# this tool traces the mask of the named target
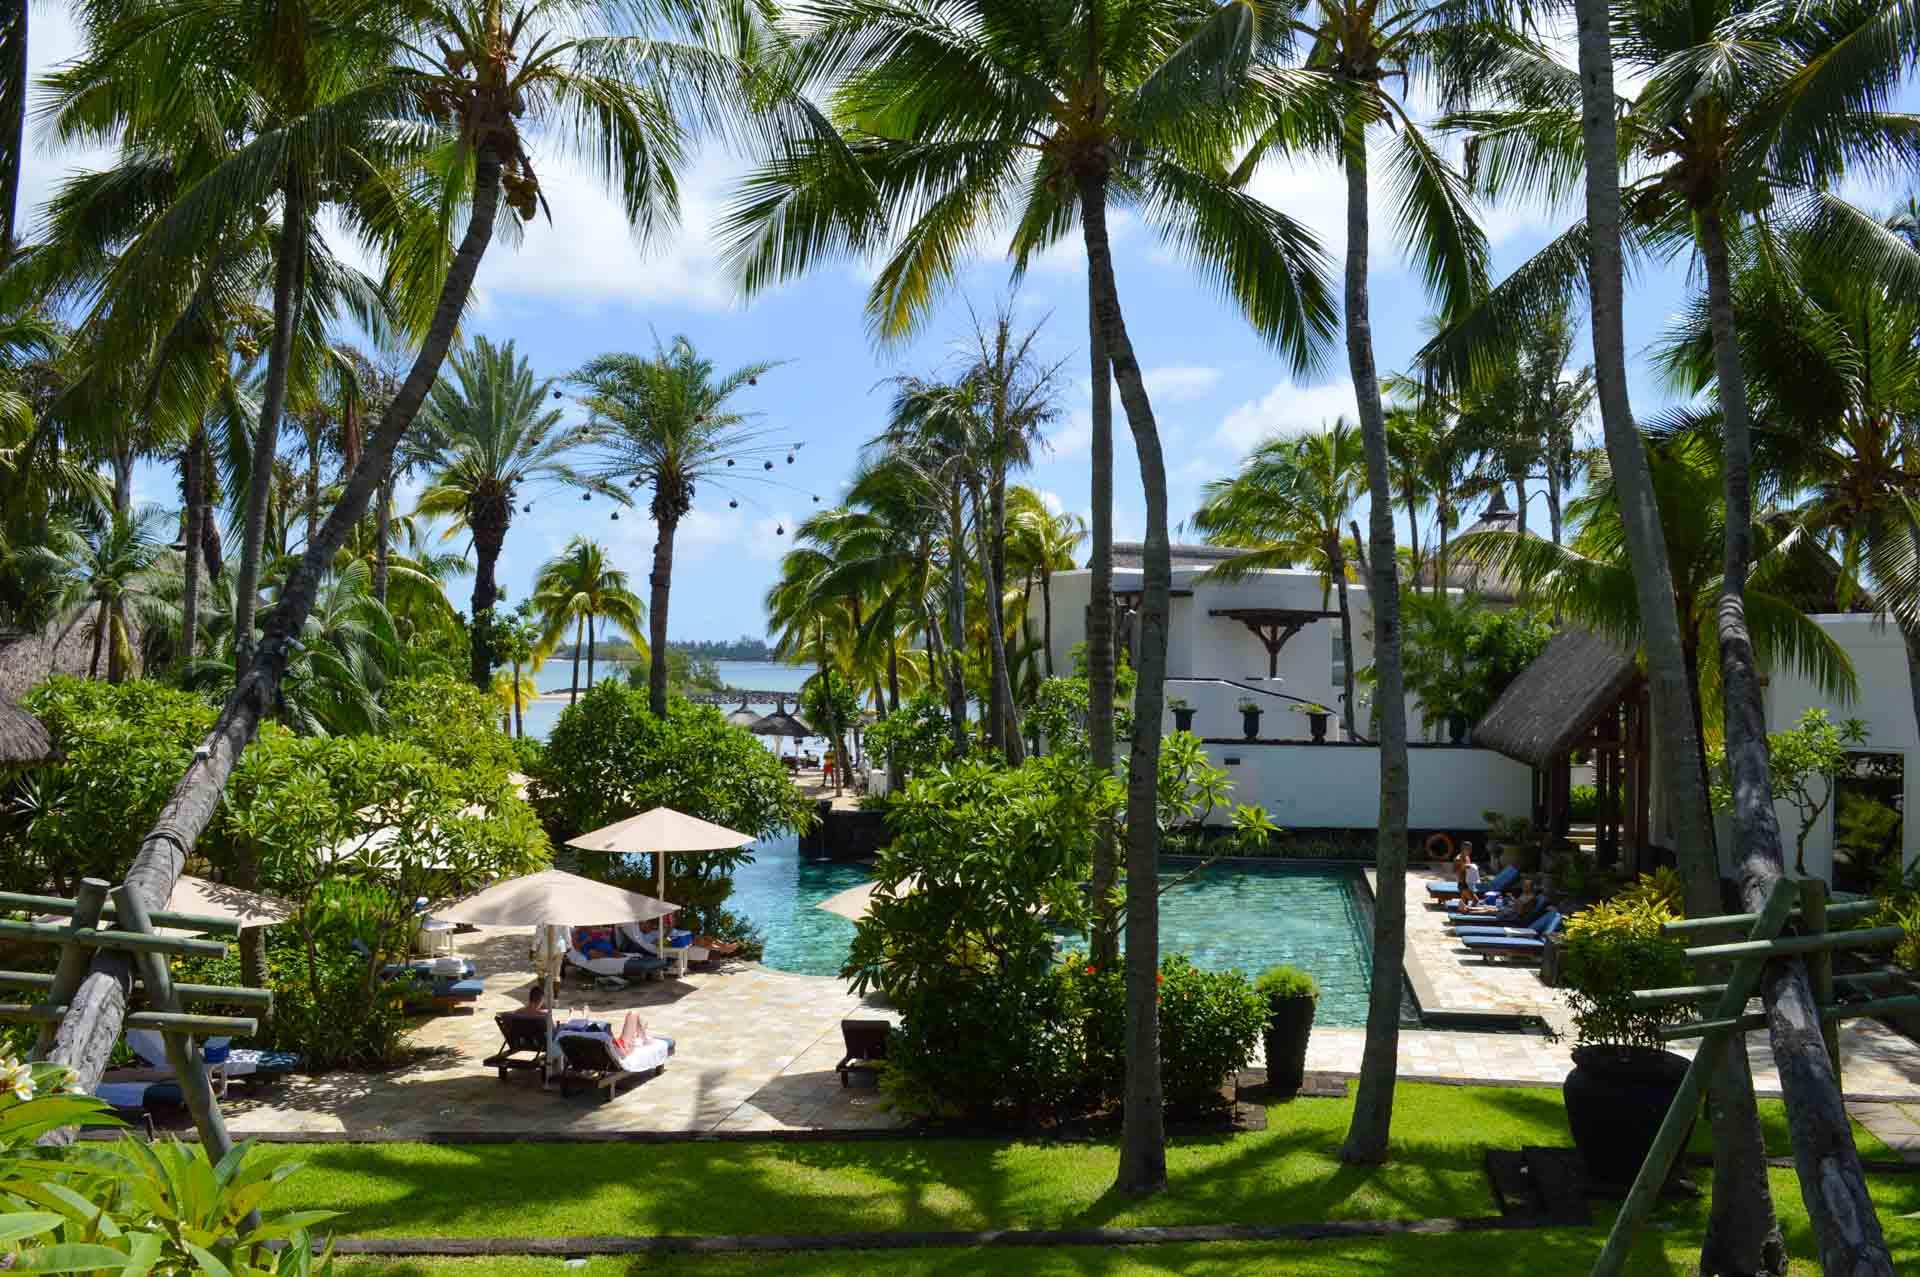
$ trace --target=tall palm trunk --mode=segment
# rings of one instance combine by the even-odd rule
[[[890,713],[899,710],[901,697],[898,663],[898,641],[892,629],[892,613],[889,609],[887,637],[888,645],[886,664],[886,693],[885,710]]]
[[[597,614],[590,610],[586,617],[587,649],[587,686],[591,689],[595,684],[595,667],[597,651]]]
[[[384,606],[387,600],[394,477],[390,467],[379,484],[376,508],[376,539],[372,586],[375,599]]]
[[[1663,759],[1689,760],[1703,756],[1691,706],[1698,684],[1689,681],[1666,548],[1643,441],[1633,421],[1628,392],[1623,313],[1624,285],[1615,93],[1608,0],[1575,0],[1578,66],[1581,86],[1589,253],[1589,298],[1597,399],[1634,579],[1656,736]],[[1714,1082],[1710,1105],[1716,1154],[1712,1212],[1701,1267],[1715,1272],[1752,1273],[1773,1271],[1784,1248],[1775,1220],[1744,1042],[1736,1035]],[[1693,765],[1668,768],[1672,795],[1671,816],[1689,915],[1705,916],[1722,910],[1718,861],[1704,775]]]
[[[112,485],[111,496],[113,513],[117,515],[130,514],[132,477],[134,463],[133,446],[130,439],[124,439],[113,449],[112,462]]]
[[[1051,606],[1051,569],[1043,569],[1040,578],[1040,585],[1043,608],[1042,646],[1046,676],[1052,679],[1055,675],[1055,671],[1052,643]]]
[[[0,12],[0,50],[7,62],[0,70],[0,139],[0,153],[6,157],[0,168],[0,266],[11,258],[16,241],[17,207],[25,143],[24,132],[31,75],[28,53],[29,5],[22,0]]]
[[[390,465],[394,448],[417,414],[444,361],[493,230],[500,206],[501,160],[489,126],[477,148],[474,189],[467,227],[447,273],[426,336],[408,374],[388,407],[314,545],[309,546],[287,580],[261,643],[212,729],[175,788],[128,870],[125,884],[151,910],[161,909],[173,890],[186,859],[213,816],[235,764],[278,695],[291,653],[291,643],[313,608],[321,582],[333,558],[367,510],[373,490]],[[122,1030],[133,969],[128,954],[104,949],[97,954],[56,1033],[48,1058],[74,1070],[78,1089],[91,1093]],[[71,1128],[42,1136],[43,1143],[70,1140]],[[194,1112],[204,1135],[208,1115]]]
[[[964,676],[964,654],[966,650],[965,605],[967,561],[962,500],[959,485],[955,484],[948,498],[949,545],[948,590],[948,700],[956,757],[967,753],[968,737],[966,710],[967,698]]]
[[[513,688],[512,692],[513,706],[513,720],[512,733],[515,738],[524,738],[523,701],[520,650],[517,639],[513,660]]]
[[[1372,976],[1365,1041],[1353,1117],[1340,1156],[1347,1163],[1378,1164],[1388,1156],[1395,1088],[1405,934],[1405,893],[1409,783],[1398,581],[1386,430],[1371,333],[1369,299],[1368,171],[1364,126],[1356,123],[1344,146],[1347,181],[1347,242],[1344,297],[1348,359],[1356,396],[1367,469],[1370,509],[1368,567],[1369,606],[1373,617],[1376,728],[1378,740],[1380,805],[1378,815]]]
[[[198,426],[185,451],[183,464],[186,513],[184,535],[183,592],[181,616],[180,668],[183,672],[191,667],[196,652],[199,621],[199,599],[202,562],[199,548],[202,537],[202,526],[208,515],[205,490],[206,444],[205,427]]]
[[[1083,228],[1096,321],[1103,336],[1138,455],[1146,512],[1136,687],[1127,789],[1126,984],[1127,1025],[1122,1144],[1116,1186],[1125,1193],[1150,1193],[1164,1190],[1167,1180],[1158,1001],[1159,919],[1157,789],[1171,588],[1170,543],[1165,467],[1151,405],[1124,324],[1113,268],[1106,222],[1106,172],[1085,173],[1080,180]]]
[[[467,518],[473,541],[476,562],[471,604],[471,633],[470,672],[473,685],[484,691],[492,691],[494,607],[498,599],[496,570],[510,518],[511,501],[503,492],[477,495],[469,502]]]
[[[283,204],[280,239],[277,245],[273,302],[273,326],[259,421],[252,444],[252,461],[245,506],[245,524],[241,557],[235,586],[234,641],[237,674],[250,666],[254,648],[253,635],[279,432],[289,378],[294,332],[304,305],[305,255],[309,212],[303,184],[291,174],[282,187]]]
[[[309,463],[306,476],[306,499],[305,544],[312,544],[317,537],[319,521],[321,457],[320,452],[321,442],[320,431],[317,425],[310,425],[307,439]]]
[[[1752,509],[1750,420],[1736,334],[1728,252],[1719,210],[1709,208],[1698,215],[1725,443],[1726,534],[1723,583],[1718,612],[1726,749],[1734,796],[1732,819],[1741,890],[1748,909],[1759,910],[1785,878],[1781,837],[1771,789],[1764,705],[1745,609],[1745,583],[1751,564]],[[1820,1016],[1803,960],[1769,962],[1761,983],[1772,1047],[1787,1107],[1797,1173],[1825,1272],[1867,1275],[1894,1271],[1853,1139],[1840,1088],[1824,1043]]]
[[[668,690],[668,613],[674,544],[678,518],[656,490],[655,507],[657,535],[650,578],[650,605],[649,630],[651,649],[649,655],[649,708],[654,715],[664,717],[667,712]]]
[[[92,649],[88,676],[89,680],[98,680],[100,673],[100,666],[107,634],[110,627],[110,607],[107,599],[102,596],[96,609]]]
[[[1410,476],[1403,485],[1403,494],[1408,516],[1409,544],[1413,575],[1408,587],[1416,594],[1420,593],[1419,573],[1422,562],[1419,542],[1417,488]]]
[[[995,744],[1009,763],[1018,765],[1025,755],[1012,693],[1010,667],[1005,640],[1004,478],[999,478],[990,484],[984,510],[976,495],[977,524],[982,532],[982,561],[987,579],[986,600],[993,730]]]
[[[1090,579],[1086,625],[1089,692],[1088,731],[1092,765],[1102,776],[1112,774],[1115,758],[1115,722],[1116,668],[1112,579],[1112,506],[1113,494],[1112,375],[1106,333],[1100,318],[1096,285],[1090,276],[1088,302],[1091,404]],[[1104,823],[1095,836],[1090,886],[1094,913],[1089,953],[1095,965],[1109,969],[1119,955],[1118,916],[1113,893],[1118,880],[1117,830]],[[1052,673],[1050,580],[1043,579],[1043,600],[1046,604],[1050,677]]]
[[[576,638],[571,679],[569,705],[577,703],[580,681],[580,671],[582,655],[585,648],[586,618],[584,613],[577,619],[576,630]]]
[[[1328,559],[1337,594],[1343,667],[1342,719],[1347,739],[1356,741],[1356,690],[1353,645],[1353,628],[1347,577],[1347,565],[1340,535],[1336,526],[1328,540]]]

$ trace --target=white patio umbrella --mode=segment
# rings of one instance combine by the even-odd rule
[[[178,879],[164,907],[163,911],[227,919],[242,929],[271,926],[288,920],[296,910],[291,904],[271,895],[211,881],[183,873]],[[157,934],[175,937],[194,935],[199,932],[166,927],[155,927]],[[64,922],[59,916],[49,915],[36,920],[48,922]]]
[[[666,857],[670,855],[731,850],[746,846],[754,841],[753,836],[662,806],[569,840],[568,845],[585,851],[618,854],[654,854],[656,865],[656,889],[664,895]]]
[[[873,895],[880,884],[875,880],[846,889],[818,903],[815,907],[857,923],[867,916],[871,909]],[[916,876],[909,876],[901,882],[894,893],[896,897],[908,894],[916,889],[917,881]]]
[[[436,912],[437,918],[480,925],[541,927],[543,947],[542,976],[548,1011],[549,1055],[551,1051],[552,1010],[555,996],[552,954],[553,928],[581,923],[651,921],[676,911],[677,905],[553,868],[497,883]]]

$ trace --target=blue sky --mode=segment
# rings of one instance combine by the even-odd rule
[[[862,444],[884,425],[887,377],[951,366],[954,341],[967,333],[966,301],[988,312],[1009,288],[999,246],[989,242],[923,336],[908,346],[876,350],[862,318],[869,273],[859,262],[825,267],[807,279],[742,304],[715,254],[713,228],[742,164],[710,151],[685,175],[682,228],[643,247],[632,242],[613,200],[559,157],[545,157],[540,167],[554,222],[530,225],[520,245],[496,240],[482,268],[466,331],[515,342],[541,375],[561,376],[604,350],[650,350],[654,336],[684,334],[722,369],[766,358],[786,361],[738,399],[780,440],[805,444],[778,475],[791,489],[747,488],[736,511],[722,492],[703,494],[679,536],[670,627],[673,638],[726,638],[763,631],[761,600],[791,539],[774,533],[839,495]],[[1267,434],[1312,429],[1353,407],[1342,346],[1331,346],[1318,376],[1295,380],[1231,309],[1164,253],[1149,230],[1123,214],[1115,219],[1115,258],[1124,311],[1161,423],[1175,522],[1189,515],[1203,482],[1230,472],[1249,446]],[[1065,361],[1062,413],[1046,450],[1025,481],[1078,513],[1088,510],[1085,276],[1076,237],[1033,268],[1014,300],[1021,317],[1046,324],[1042,348]],[[603,541],[643,594],[654,537],[640,509],[611,521],[609,504],[548,491],[509,530],[499,576],[510,600],[523,596],[539,563],[579,532]],[[1372,290],[1377,362],[1383,372],[1404,368],[1430,310],[1418,278],[1389,246],[1391,218],[1383,193],[1375,192]],[[1673,397],[1638,356],[1658,336],[1687,289],[1685,262],[1631,281],[1627,326],[1636,412],[1648,414]],[[1344,239],[1344,182],[1332,167],[1267,170],[1255,183],[1258,194],[1317,230],[1337,270]],[[1485,210],[1496,278],[1526,259],[1577,211],[1504,206]],[[1116,536],[1133,540],[1143,533],[1143,506],[1131,441],[1116,403]],[[32,56],[37,71],[72,54],[77,44],[63,9],[35,7]],[[55,153],[39,138],[26,173],[23,205],[42,198],[62,173],[98,160],[85,154]],[[149,466],[138,480],[143,498],[173,501],[172,476]]]

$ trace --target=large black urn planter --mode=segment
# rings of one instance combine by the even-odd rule
[[[1244,740],[1251,742],[1258,739],[1262,711],[1258,708],[1242,707],[1241,711]]]
[[[1269,998],[1269,1017],[1263,1041],[1265,1051],[1269,1094],[1274,1097],[1290,1097],[1297,1094],[1303,1084],[1307,1051],[1318,998],[1311,996]]]
[[[1173,706],[1171,711],[1175,721],[1176,731],[1191,732],[1196,710],[1190,706]]]
[[[1563,1098],[1570,1130],[1591,1180],[1624,1188],[1632,1185],[1687,1072],[1688,1060],[1670,1052],[1644,1047],[1587,1046],[1573,1051],[1575,1066],[1563,1083]]]

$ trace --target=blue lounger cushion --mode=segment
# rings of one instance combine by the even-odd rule
[[[1514,866],[1507,866],[1492,878],[1483,883],[1480,889],[1481,894],[1498,893],[1518,880],[1520,876],[1520,870]],[[1459,894],[1459,886],[1457,882],[1427,883],[1427,889],[1430,895],[1436,897],[1449,897]]]
[[[1544,950],[1546,941],[1536,936],[1520,937],[1475,936],[1466,938],[1465,944],[1471,949],[1494,949],[1512,951],[1525,951]]]
[[[434,994],[435,998],[443,998],[468,1001],[478,1000],[484,990],[483,983],[475,978],[447,983],[444,987],[437,987]]]
[[[1464,943],[1470,944],[1479,939],[1492,938],[1542,938],[1558,930],[1562,922],[1562,916],[1556,911],[1549,910],[1525,928],[1494,926],[1478,928],[1457,928],[1453,934]]]

